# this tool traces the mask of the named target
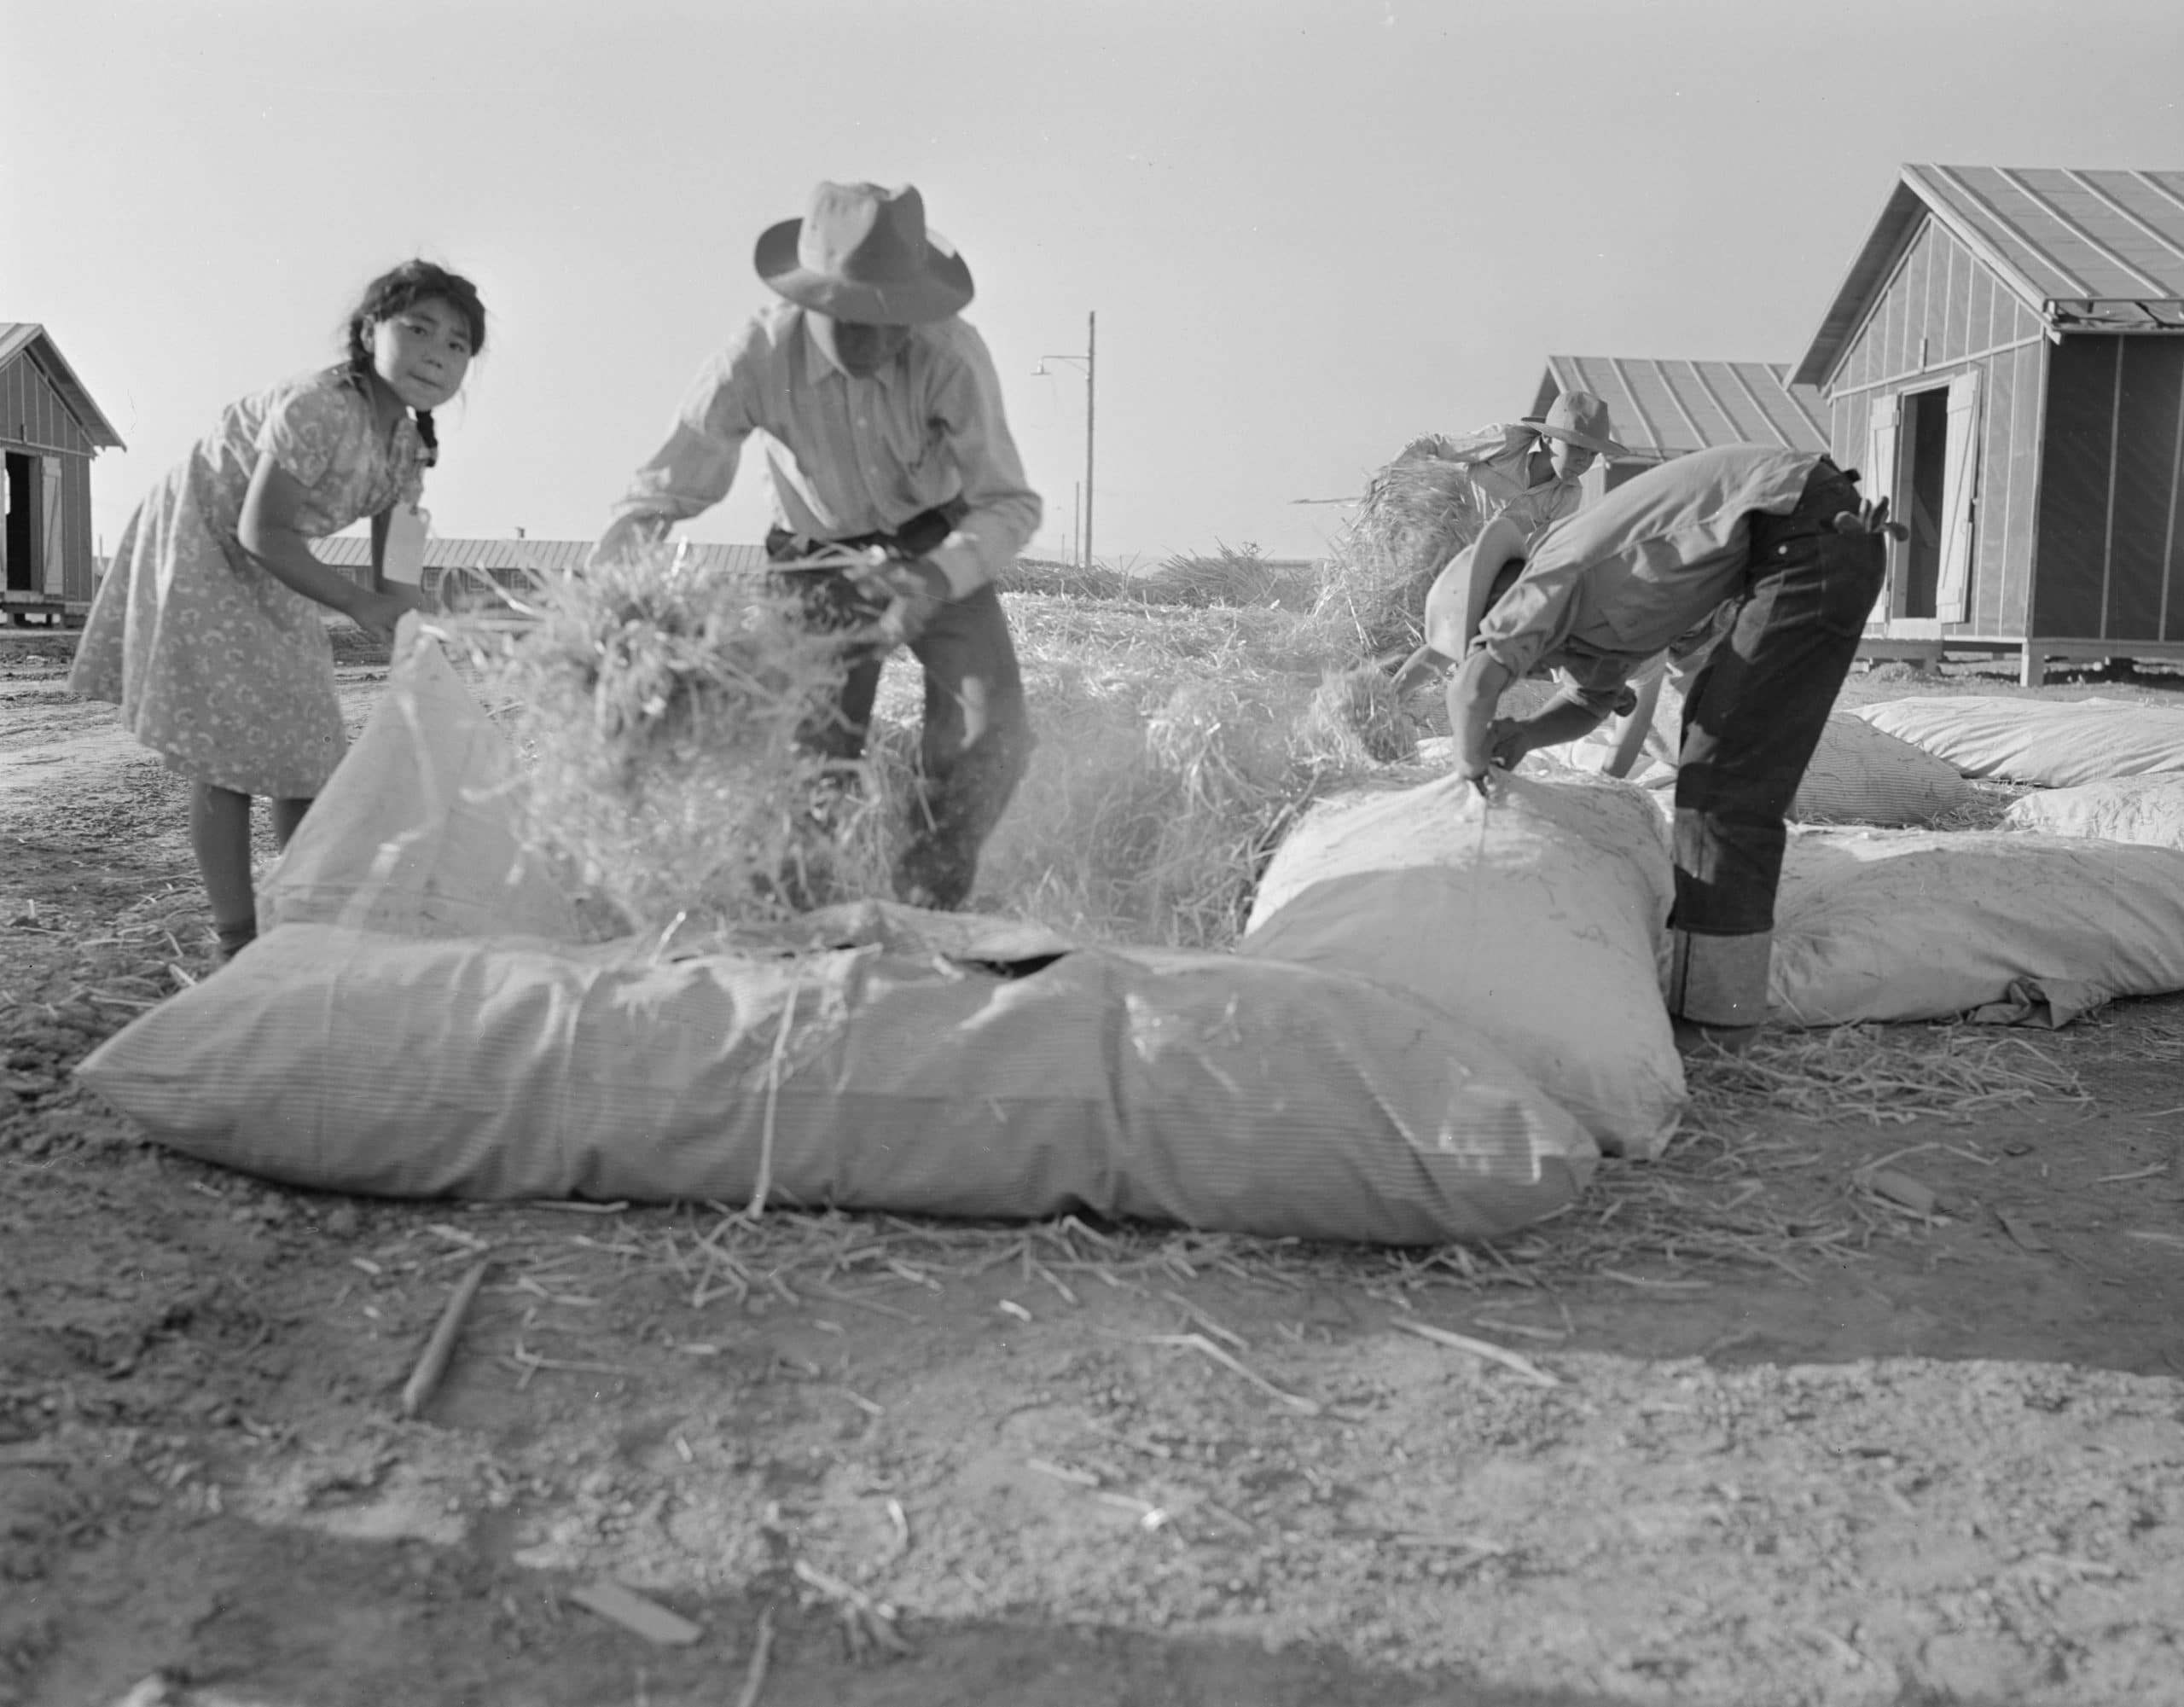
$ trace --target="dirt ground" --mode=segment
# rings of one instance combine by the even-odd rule
[[[61,688],[64,643],[29,636],[0,642],[0,1694],[4,1707],[384,1707],[885,1704],[2071,1704],[2184,1701],[2184,997],[2123,1002],[2036,1043],[2085,1093],[1960,1119],[1806,1119],[1759,1109],[1653,1164],[1607,1165],[1575,1210],[1494,1251],[1355,1252],[1065,1222],[1024,1229],[775,1213],[753,1230],[717,1211],[386,1204],[274,1188],[147,1147],[68,1077],[90,1047],[211,962],[177,781]],[[453,1284],[485,1254],[494,1263],[443,1387],[415,1421],[395,1399]],[[655,1641],[571,1597],[609,1577],[689,1622],[694,1640]],[[1651,1181],[1672,1180],[1699,1235],[1612,1239],[1642,1211]],[[1875,1197],[1869,1164],[1885,1159],[1938,1194],[1930,1214]],[[1420,1323],[1506,1348],[1502,1362],[1409,1331]],[[378,672],[352,664],[343,690],[361,720]],[[1775,1245],[1727,1236],[1763,1208]]]

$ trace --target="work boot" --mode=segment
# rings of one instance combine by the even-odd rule
[[[1718,936],[1674,929],[1667,1002],[1678,1051],[1687,1055],[1712,1048],[1740,1055],[1749,1048],[1766,1017],[1772,932]]]

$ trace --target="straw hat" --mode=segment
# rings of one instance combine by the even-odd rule
[[[1601,456],[1616,456],[1629,455],[1626,448],[1609,436],[1612,425],[1609,409],[1603,401],[1588,392],[1572,391],[1560,394],[1544,418],[1524,417],[1524,424],[1542,435],[1559,438]]]
[[[971,302],[974,289],[968,267],[944,238],[926,228],[922,198],[915,187],[822,183],[814,191],[807,216],[772,225],[758,239],[754,258],[757,272],[770,287],[793,302],[845,322],[880,324],[915,324],[946,319]]]
[[[1508,561],[1526,556],[1526,537],[1519,526],[1504,515],[1490,521],[1473,544],[1456,554],[1442,571],[1427,595],[1425,609],[1425,641],[1432,651],[1450,660],[1461,660],[1466,656],[1483,620],[1496,577]]]

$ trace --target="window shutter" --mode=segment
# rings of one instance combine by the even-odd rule
[[[1867,466],[1862,472],[1861,485],[1864,497],[1876,503],[1889,498],[1893,512],[1898,459],[1900,395],[1892,393],[1876,396],[1873,402],[1868,429]],[[1896,607],[1894,594],[1902,562],[1902,543],[1890,538],[1885,544],[1888,562],[1887,582],[1883,594],[1876,601],[1873,615],[1867,627],[1885,629]]]
[[[62,462],[58,457],[42,457],[42,505],[40,512],[43,553],[40,579],[42,589],[49,595],[62,595],[66,586],[63,543],[66,508],[63,493]]]
[[[1936,616],[1943,622],[1967,621],[1972,542],[1973,496],[1977,485],[1979,374],[1975,369],[1951,380],[1948,395],[1940,565],[1937,589]]]

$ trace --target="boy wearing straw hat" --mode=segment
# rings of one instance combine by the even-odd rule
[[[1426,458],[1464,465],[1472,487],[1474,508],[1480,523],[1506,516],[1533,539],[1554,522],[1575,512],[1583,500],[1579,480],[1598,456],[1621,456],[1629,453],[1612,438],[1610,412],[1605,403],[1589,392],[1574,391],[1560,394],[1543,417],[1527,416],[1513,424],[1488,426],[1461,439],[1433,434],[1412,441],[1397,461]]]
[[[1007,427],[995,367],[981,336],[958,316],[974,294],[970,270],[951,246],[929,228],[915,188],[821,183],[804,218],[772,225],[756,245],[757,273],[783,299],[755,316],[695,377],[665,444],[642,467],[593,554],[607,560],[652,543],[728,495],[746,437],[764,432],[775,519],[766,544],[776,566],[863,551],[858,566],[781,573],[816,626],[859,631],[837,714],[812,728],[807,743],[827,758],[852,762],[863,754],[885,656],[906,643],[925,671],[925,709],[910,836],[895,865],[895,892],[911,904],[955,909],[968,898],[980,849],[1019,782],[1032,746],[1018,661],[993,581],[1034,534],[1043,515]]]
[[[1447,690],[1457,771],[1484,793],[1494,766],[1513,766],[1529,751],[1577,738],[1620,707],[1633,674],[1729,603],[1728,626],[1687,688],[1676,792],[1673,957],[1668,1002],[1680,1047],[1746,1048],[1765,1015],[1774,904],[1786,839],[1785,818],[1850,665],[1886,569],[1885,535],[1903,532],[1825,455],[1740,444],[1699,451],[1643,473],[1531,543],[1504,518],[1449,563],[1428,597],[1426,647],[1404,667],[1405,678],[1435,655],[1463,662]],[[1564,690],[1530,719],[1496,719],[1499,698],[1513,682],[1544,665],[1565,676]]]

